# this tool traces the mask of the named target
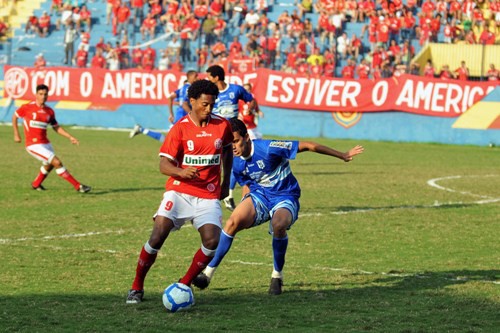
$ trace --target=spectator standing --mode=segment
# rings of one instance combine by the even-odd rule
[[[91,68],[98,69],[102,69],[106,68],[106,60],[104,56],[103,57],[103,52],[101,48],[96,48],[96,52],[94,56],[91,61]]]
[[[64,64],[68,64],[74,56],[74,43],[78,37],[78,33],[75,27],[73,22],[70,22],[65,31],[64,38],[63,43],[64,41],[65,57]]]
[[[431,59],[428,59],[425,66],[424,67],[424,74],[423,72],[424,77],[433,78],[434,78],[436,73],[435,74],[435,69],[434,67]]]
[[[465,61],[461,61],[461,62],[460,66],[456,69],[453,71],[454,75],[458,80],[463,81],[467,81],[469,78],[469,70],[467,66]]]
[[[131,13],[129,6],[128,8],[128,3],[124,2],[123,2],[117,10],[115,16],[116,14],[116,31],[114,31],[113,35],[124,33],[125,35],[128,34],[128,30],[129,20]]]
[[[354,79],[355,69],[355,64],[350,58],[349,60],[348,58],[347,63],[342,69],[341,74],[342,78],[347,79]]]
[[[83,45],[81,45],[74,58],[74,61],[77,67],[82,68],[88,67],[87,66],[88,57],[88,53],[85,49]]]

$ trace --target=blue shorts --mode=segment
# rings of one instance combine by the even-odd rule
[[[287,209],[292,214],[292,221],[288,228],[289,230],[298,218],[298,214],[300,209],[300,205],[298,197],[288,195],[274,196],[270,198],[266,197],[262,192],[252,192],[244,196],[243,200],[250,195],[256,212],[256,217],[252,227],[260,225],[271,220],[276,211],[281,208]],[[269,223],[269,232],[271,235],[273,230],[271,223]]]

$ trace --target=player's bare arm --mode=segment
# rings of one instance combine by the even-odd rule
[[[191,112],[191,108],[188,102],[186,101],[185,100],[182,104],[182,107],[186,113],[187,113]]]
[[[180,168],[175,165],[173,161],[172,161],[166,157],[162,156],[160,162],[160,172],[165,175],[177,178],[189,179],[193,179],[199,177],[199,172],[197,168],[192,166],[185,168]]]
[[[323,145],[316,143],[317,142],[300,141],[299,144],[298,153],[302,152],[309,151],[331,156],[336,157],[345,161],[348,162],[352,160],[354,156],[363,153],[364,149],[361,145],[357,145],[348,151],[346,152],[341,152]]]
[[[233,153],[232,148],[232,144],[223,147],[222,156],[223,179],[221,186],[221,194],[219,198],[221,200],[225,198],[229,195],[229,191],[230,179],[232,169]]]
[[[169,122],[172,123],[173,123],[174,119],[174,114],[173,109],[174,99],[178,96],[174,93],[172,93],[169,97],[169,114],[170,112],[169,118]]]
[[[64,137],[68,138],[71,142],[73,144],[79,145],[79,140],[74,137],[61,127],[62,126],[57,125],[53,127],[55,132]]]
[[[16,114],[14,112],[14,115],[12,117],[12,123],[14,135],[14,141],[17,143],[21,143],[22,141],[19,133],[18,124],[18,118]]]

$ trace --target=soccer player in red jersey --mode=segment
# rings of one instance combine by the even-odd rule
[[[136,304],[142,301],[144,293],[144,281],[148,271],[155,261],[157,254],[171,231],[177,230],[190,220],[200,234],[202,243],[201,248],[197,251],[187,272],[178,282],[190,285],[193,279],[203,270],[213,257],[218,246],[221,230],[222,212],[219,200],[228,196],[230,174],[232,166],[232,146],[233,136],[229,121],[212,113],[219,90],[215,84],[207,80],[194,81],[187,92],[193,110],[176,123],[168,133],[167,137],[160,150],[160,172],[169,177],[166,183],[163,199],[154,217],[154,226],[150,237],[141,250],[137,265],[135,278],[126,300],[127,304]],[[221,165],[223,172],[223,179],[221,185]]]
[[[35,101],[22,105],[13,115],[12,120],[14,135],[14,141],[19,143],[22,141],[19,133],[18,124],[18,119],[23,117],[23,124],[25,136],[25,144],[27,152],[35,158],[42,162],[42,166],[38,175],[32,183],[32,189],[40,191],[46,190],[42,185],[42,183],[51,171],[55,168],[58,175],[73,185],[78,192],[85,193],[90,191],[91,187],[82,184],[75,179],[63,165],[60,159],[55,155],[53,147],[47,137],[47,127],[50,125],[59,134],[69,139],[72,144],[79,144],[79,141],[67,132],[57,123],[54,110],[45,104],[48,98],[48,86],[41,84],[36,87],[36,92]]]

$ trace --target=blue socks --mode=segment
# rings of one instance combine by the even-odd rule
[[[278,272],[282,272],[285,262],[285,256],[287,248],[288,242],[288,236],[283,237],[285,238],[277,238],[273,237],[272,245],[273,251],[273,256],[274,270]]]
[[[217,267],[223,259],[230,249],[231,246],[234,238],[223,231],[221,233],[219,242],[215,255],[208,265],[210,267]]]
[[[165,140],[165,136],[162,133],[153,131],[151,130],[141,128],[143,134],[144,134],[152,138],[161,142],[162,142]]]

